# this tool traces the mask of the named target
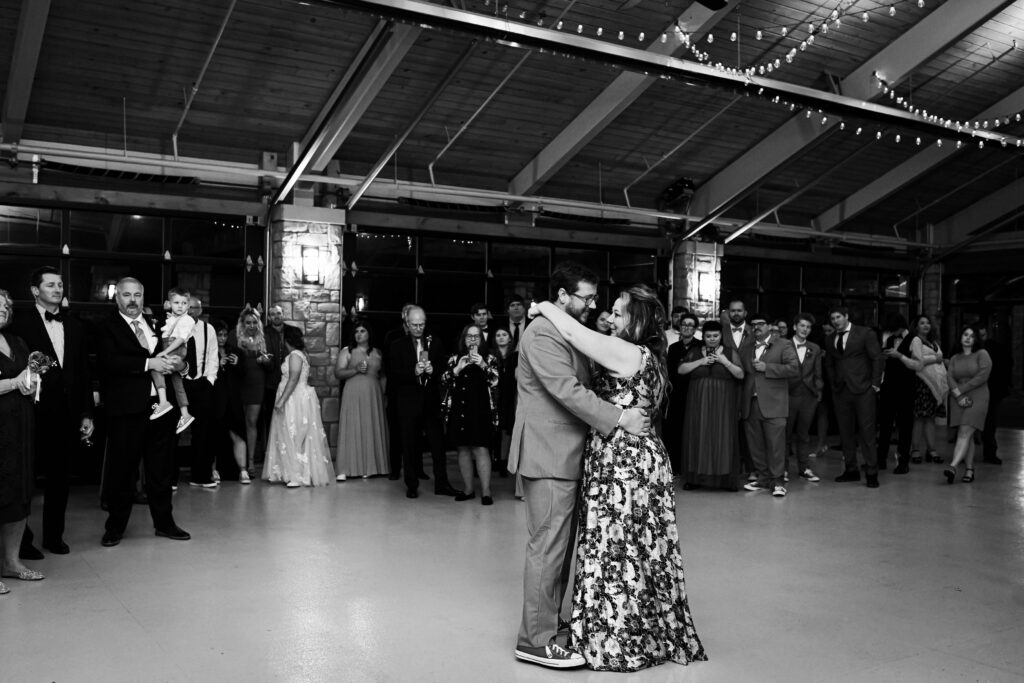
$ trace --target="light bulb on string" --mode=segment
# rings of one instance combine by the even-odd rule
[[[958,140],[956,144],[957,149],[963,148],[962,147],[962,143],[963,144],[962,140]]]
[[[784,26],[781,30],[781,34],[784,38],[785,37],[788,35],[788,29],[785,27]]]
[[[943,145],[943,140],[941,139],[937,139],[936,143],[937,147],[940,147],[940,149]]]
[[[917,5],[920,8],[924,8],[925,6],[925,0],[918,0]]]
[[[596,31],[596,35],[598,36],[602,36],[603,34],[603,27],[598,27]]]
[[[814,44],[815,40],[815,39],[814,35],[809,35],[806,41],[809,46]]]
[[[667,41],[667,34],[663,33],[662,33],[660,37],[660,42],[662,43],[666,43]]]
[[[714,35],[710,32],[707,37],[707,42],[711,45],[714,41]]]
[[[859,136],[860,135],[862,131],[862,127],[858,127],[855,132],[855,134]]]
[[[645,38],[645,33],[641,31],[638,37],[639,42],[644,42]]]
[[[827,122],[827,116],[823,116],[821,120],[821,125],[823,125],[824,126]]]
[[[761,30],[758,30],[755,35],[756,39],[756,40],[761,41],[763,37],[763,34]]]
[[[845,122],[843,121],[841,121],[839,126],[841,131],[844,131],[846,126]]]
[[[894,138],[896,143],[900,143],[901,141],[901,135],[897,133]]]
[[[979,140],[978,143],[979,150],[980,149],[984,148],[984,140]]]
[[[578,34],[582,34],[584,28],[582,24],[579,24],[577,28],[577,32]]]
[[[864,11],[862,15],[862,21],[866,23],[869,21],[869,16],[868,12]]]
[[[737,40],[737,34],[736,32],[732,32],[730,36],[731,43],[732,42],[736,42]]]
[[[882,136],[882,132],[881,131],[877,131],[879,132],[876,132],[876,140],[881,140]]]
[[[802,41],[801,41],[799,49],[802,51],[806,50],[808,44],[806,40]]]
[[[620,41],[624,40],[624,31],[619,31],[618,34],[618,38]]]
[[[916,145],[919,146],[921,145],[921,139],[920,137],[916,137]]]
[[[563,22],[562,21],[558,21],[556,25],[557,30],[561,30],[563,26]]]
[[[890,5],[888,12],[890,17],[894,17],[896,13],[896,10],[894,5]]]

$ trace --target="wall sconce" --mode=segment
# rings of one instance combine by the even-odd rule
[[[362,293],[357,293],[355,300],[355,312],[360,313],[364,312],[368,307],[368,296]]]
[[[116,293],[116,283],[111,281],[107,283],[105,289],[106,299],[109,301],[113,301],[115,297]]]
[[[320,252],[319,248],[315,247],[302,247],[301,252],[301,283],[309,285],[322,283],[322,274]]]
[[[245,262],[245,266],[246,272],[250,272],[254,264],[253,260],[251,259],[251,255],[246,255]]]
[[[257,269],[259,273],[263,272],[265,265],[262,255],[257,257]]]

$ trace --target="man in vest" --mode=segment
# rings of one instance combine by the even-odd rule
[[[197,321],[186,347],[186,369],[184,379],[184,387],[189,400],[189,407],[196,419],[190,428],[192,453],[190,472],[190,485],[205,488],[217,488],[218,482],[213,478],[214,466],[211,439],[213,424],[213,389],[219,366],[217,336],[216,331],[203,316],[201,300],[193,295],[190,299],[189,315]]]

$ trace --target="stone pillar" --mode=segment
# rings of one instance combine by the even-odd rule
[[[723,253],[723,245],[707,242],[685,241],[677,244],[674,250],[672,260],[672,306],[684,306],[702,320],[718,318],[721,264]]]
[[[286,323],[303,329],[310,366],[309,384],[315,388],[321,404],[321,415],[331,447],[336,446],[338,439],[339,401],[339,384],[333,373],[339,349],[341,319],[341,293],[342,279],[341,258],[345,211],[283,205],[275,208],[271,223],[270,291],[269,305],[281,305]]]

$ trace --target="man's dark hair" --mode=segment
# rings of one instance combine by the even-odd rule
[[[595,272],[583,265],[572,261],[565,261],[557,264],[551,275],[549,289],[550,301],[557,301],[558,293],[563,288],[568,294],[575,294],[580,282],[586,282],[598,286],[599,278]]]
[[[472,316],[478,313],[481,309],[488,310],[487,304],[481,302],[477,302],[471,305],[470,311],[470,315]]]
[[[816,319],[812,314],[804,312],[799,312],[795,317],[792,324],[794,328],[799,322],[804,321],[808,322],[812,327],[816,324]]]
[[[845,317],[849,317],[849,311],[848,307],[840,305],[835,305],[830,308],[828,313],[830,318],[834,313],[839,313]]]
[[[525,301],[523,297],[517,294],[513,294],[506,298],[505,308],[506,310],[514,303],[518,302],[525,307]]]
[[[30,277],[30,285],[33,287],[41,287],[43,276],[47,274],[51,274],[59,276],[61,275],[60,271],[56,268],[51,266],[43,266],[33,271]]]

